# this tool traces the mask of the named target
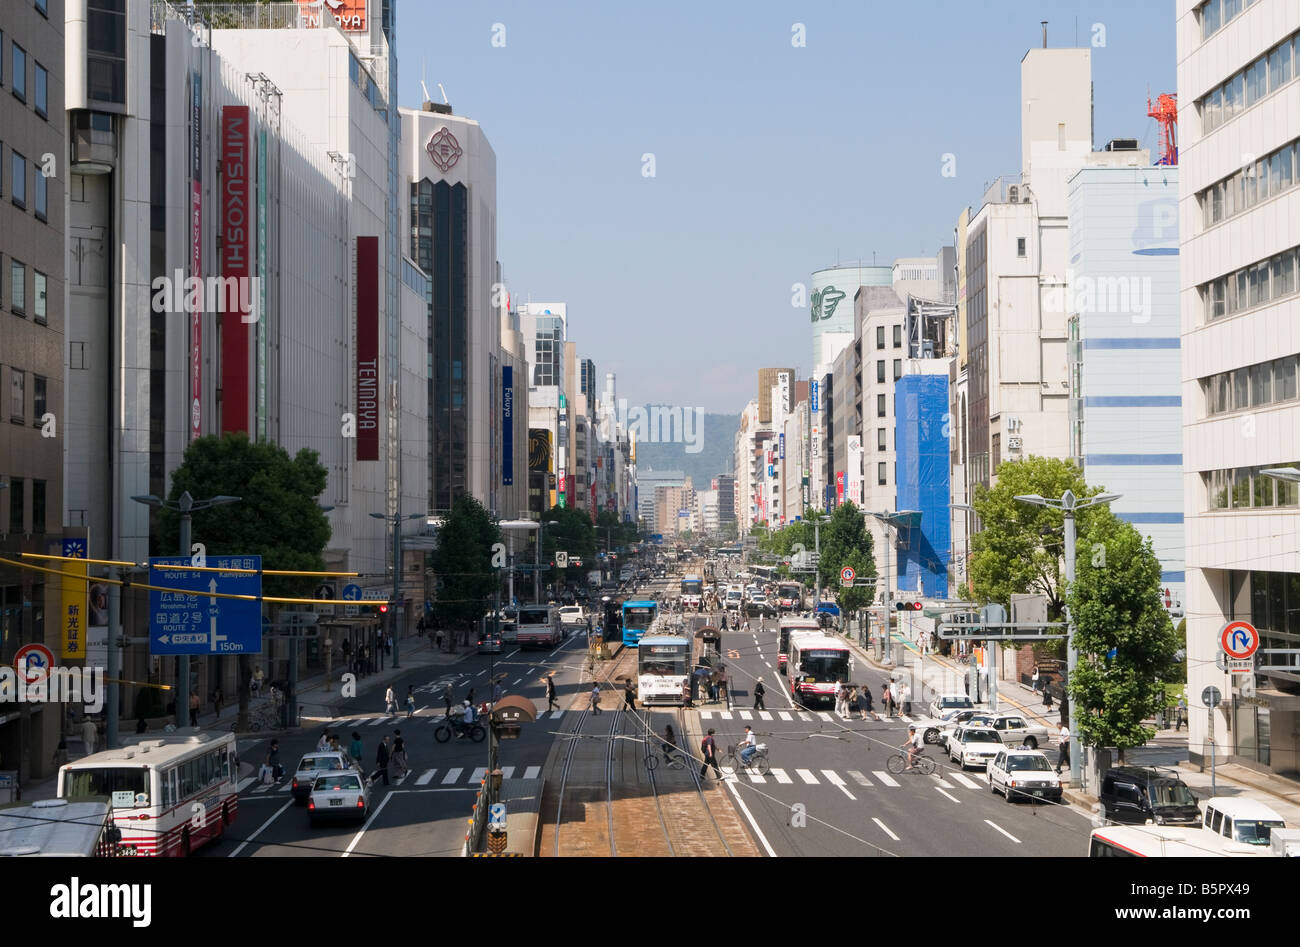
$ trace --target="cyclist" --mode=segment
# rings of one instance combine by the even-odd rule
[[[744,735],[739,746],[741,762],[748,767],[752,759],[757,750],[757,744],[756,739],[751,727],[746,726]]]
[[[467,699],[464,703],[463,715],[458,728],[457,737],[460,738],[465,736],[470,730],[475,718],[474,709],[470,701]]]
[[[924,745],[922,736],[914,725],[909,727],[909,736],[907,741],[898,748],[901,750],[905,748],[908,750],[908,764],[906,769],[912,769],[917,755],[923,751]]]

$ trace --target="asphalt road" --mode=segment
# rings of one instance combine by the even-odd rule
[[[907,723],[896,718],[885,721],[843,720],[829,706],[799,710],[788,697],[787,679],[776,672],[777,623],[768,620],[763,631],[724,634],[723,645],[732,682],[730,720],[718,711],[702,711],[701,728],[715,727],[720,745],[736,742],[748,722],[768,747],[772,770],[760,784],[742,772],[729,787],[744,802],[771,850],[778,856],[902,855],[907,856],[985,856],[1085,855],[1091,823],[1088,816],[1065,805],[1006,803],[1001,795],[991,795],[984,772],[972,769],[963,773],[933,746],[928,751],[941,765],[932,777],[913,772],[891,776],[884,765],[893,748],[907,740]],[[857,660],[853,680],[879,692],[887,676]],[[767,721],[752,709],[753,681],[761,676],[766,690]]]

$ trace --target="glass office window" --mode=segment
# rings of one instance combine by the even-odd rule
[[[35,321],[42,324],[47,323],[47,278],[45,274],[34,270],[33,299],[33,313]]]
[[[13,95],[21,100],[26,102],[26,62],[27,54],[23,48],[15,43],[12,45],[11,62],[11,83]]]
[[[48,71],[38,63],[34,63],[34,107],[37,114],[42,118],[46,118],[48,113]]]
[[[11,200],[17,206],[25,208],[26,204],[26,183],[27,163],[25,157],[16,152],[11,152]]]

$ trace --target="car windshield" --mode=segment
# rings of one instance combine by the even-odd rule
[[[1285,822],[1278,820],[1253,820],[1249,821],[1235,820],[1233,826],[1235,839],[1240,842],[1262,846],[1270,844],[1271,838],[1270,833],[1272,828],[1285,828]]]
[[[1152,803],[1156,806],[1191,806],[1196,804],[1196,799],[1186,785],[1179,780],[1159,779],[1152,782]]]
[[[1008,760],[1008,770],[1015,771],[1046,771],[1051,769],[1050,765],[1045,757],[1038,755],[1027,755],[1023,756],[1011,756]]]
[[[316,779],[313,789],[317,791],[340,790],[357,790],[361,788],[359,777],[354,774],[341,774],[332,776],[321,776]]]
[[[963,736],[963,742],[980,742],[1001,743],[996,733],[988,730],[967,730]]]
[[[941,709],[964,708],[969,708],[973,706],[971,700],[967,697],[959,697],[955,698],[942,698],[940,705]]]
[[[301,761],[298,767],[298,771],[325,770],[332,770],[341,768],[339,761],[336,757],[328,757],[306,756]]]

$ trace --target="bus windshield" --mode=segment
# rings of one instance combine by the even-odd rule
[[[655,617],[656,608],[650,606],[624,606],[624,625],[626,629],[637,630],[644,630],[649,628]]]
[[[641,674],[664,675],[686,675],[688,657],[686,647],[678,645],[653,645],[648,647],[643,645],[638,652],[639,670]]]
[[[551,617],[549,608],[526,608],[520,608],[518,615],[518,625],[547,625],[551,624]]]
[[[841,680],[845,679],[848,669],[848,655],[846,651],[826,650],[814,650],[803,653],[800,657],[800,668],[803,673],[818,679],[830,679]]]
[[[681,595],[701,595],[703,590],[703,582],[699,579],[690,579],[681,581]]]
[[[121,807],[125,805],[146,806],[150,805],[149,782],[149,771],[143,767],[104,767],[98,768],[70,769],[66,771],[62,798],[75,798],[91,796],[106,796],[113,800],[114,806]],[[125,799],[118,793],[130,793],[133,802],[126,804],[118,800]]]

